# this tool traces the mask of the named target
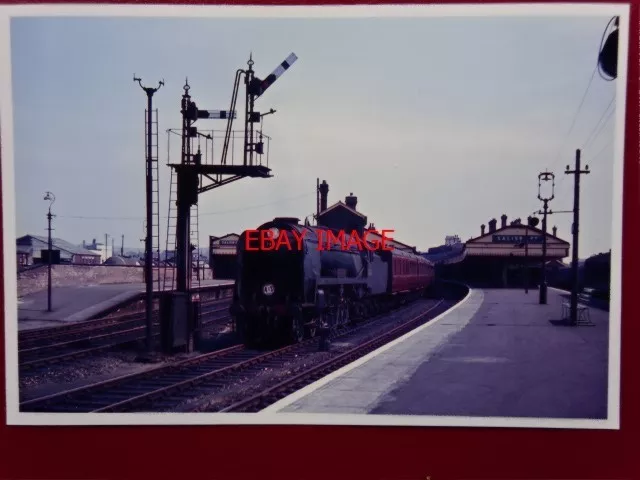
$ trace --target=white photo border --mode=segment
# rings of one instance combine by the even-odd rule
[[[54,5],[0,5],[0,63],[3,73],[0,77],[0,133],[2,137],[2,198],[4,243],[3,264],[5,310],[4,316],[7,425],[271,425],[349,425],[396,426],[500,427],[570,429],[620,429],[621,274],[623,181],[630,11],[630,4],[579,3],[515,4],[350,5],[342,6],[245,6],[117,5],[68,4]],[[608,381],[608,414],[606,420],[528,418],[347,414],[267,413],[122,413],[108,414],[86,413],[31,413],[19,411],[19,390],[17,338],[17,276],[15,233],[15,215],[13,104],[11,78],[11,43],[10,20],[16,17],[118,17],[271,18],[459,17],[521,16],[532,14],[563,17],[619,16],[618,80],[616,88],[615,137],[613,171],[613,193]],[[378,350],[331,374],[335,377],[376,355]],[[410,333],[391,343],[398,343]]]

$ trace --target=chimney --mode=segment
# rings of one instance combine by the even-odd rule
[[[505,214],[504,213],[501,217],[501,228],[505,228],[507,225],[507,215]]]
[[[320,193],[320,212],[322,212],[327,209],[327,205],[329,186],[326,181],[327,180],[323,180],[322,185],[321,183],[319,187]]]
[[[83,248],[86,248],[86,243],[84,239],[83,242]]]
[[[494,217],[494,219],[492,219],[488,222],[489,226],[489,233],[492,233],[496,231],[496,227],[497,221]]]
[[[345,198],[345,204],[349,207],[354,210],[356,210],[357,201],[357,197],[352,195],[354,194],[351,191],[350,195]]]
[[[481,227],[481,235],[485,235],[485,228],[486,228],[484,224],[482,224]]]
[[[552,230],[553,230],[553,235],[554,237],[557,236],[557,228],[555,225]]]

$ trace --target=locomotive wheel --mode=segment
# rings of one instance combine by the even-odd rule
[[[305,325],[305,327],[306,335],[310,338],[314,338],[316,335],[319,322],[319,319],[316,318],[311,322]]]
[[[337,327],[343,327],[347,325],[349,321],[349,309],[347,303],[341,303],[338,307],[336,312],[337,316]]]
[[[294,343],[298,343],[304,340],[305,334],[305,327],[301,316],[294,316],[291,320],[290,328],[291,330],[291,339]]]
[[[361,320],[365,317],[365,309],[363,305],[359,302],[358,302],[353,306],[351,318],[351,322],[354,324]]]

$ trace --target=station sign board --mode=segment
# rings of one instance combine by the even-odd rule
[[[210,248],[235,248],[240,237],[236,235],[232,235],[223,238],[219,238],[211,236],[210,239]]]
[[[214,255],[231,255],[235,254],[237,244],[239,239],[239,235],[235,234],[230,234],[222,238],[210,236],[209,252],[210,264],[212,265]]]
[[[492,240],[493,243],[508,244],[519,244],[523,243],[534,244],[543,244],[543,235],[527,235],[529,236],[521,235],[493,235]]]

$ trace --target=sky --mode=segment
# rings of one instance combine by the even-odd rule
[[[616,82],[606,82],[594,70],[601,39],[610,17],[522,17],[497,17],[324,19],[106,18],[13,18],[11,36],[17,234],[46,234],[46,191],[54,192],[54,235],[75,243],[114,237],[117,249],[124,234],[125,247],[143,248],[145,206],[144,93],[133,79],[134,72],[149,87],[164,79],[165,85],[153,96],[159,115],[161,245],[164,249],[170,173],[167,165],[167,128],[181,128],[180,101],[186,76],[194,99],[201,109],[229,109],[235,71],[245,66],[251,52],[257,77],[264,78],[293,51],[299,59],[256,103],[256,111],[278,110],[264,120],[264,131],[272,138],[268,160],[274,176],[268,179],[244,179],[200,195],[199,245],[206,248],[209,235],[220,236],[253,228],[279,215],[303,218],[316,212],[316,177],[329,182],[329,206],[352,192],[358,197],[358,209],[379,229],[394,229],[393,238],[422,250],[443,244],[446,235],[459,235],[463,241],[480,235],[480,225],[506,214],[508,219],[525,218],[539,208],[537,175],[548,168],[556,174],[555,197],[550,203],[551,210],[571,210],[574,180],[563,173],[579,148],[592,173],[582,176],[580,258],[610,250],[615,115],[606,117],[615,107]],[[571,214],[550,215],[548,227],[558,226],[558,236],[571,242]],[[227,126],[220,120],[199,120],[199,128],[222,130]],[[178,162],[179,137],[172,136],[170,161]],[[243,95],[239,97],[237,111],[244,112]],[[578,109],[590,79],[591,84],[577,117]]]

